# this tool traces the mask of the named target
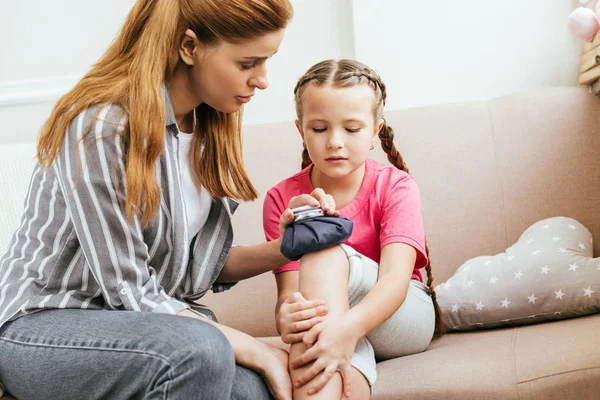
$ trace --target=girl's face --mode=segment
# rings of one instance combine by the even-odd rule
[[[186,70],[187,80],[190,92],[197,104],[205,103],[217,110],[228,113],[239,111],[243,105],[249,102],[257,89],[264,90],[268,87],[266,64],[267,59],[277,52],[284,35],[284,29],[269,33],[256,39],[238,43],[222,42],[215,47],[206,47],[199,43],[193,31],[188,30],[182,42],[180,53],[183,62],[189,66]]]
[[[302,97],[302,123],[296,120],[296,125],[304,141],[315,168],[329,178],[342,178],[348,176],[362,167],[368,155],[375,137],[383,125],[383,120],[375,123],[373,109],[375,93],[369,85],[364,84],[343,88],[339,88],[328,85],[319,87],[309,84]]]

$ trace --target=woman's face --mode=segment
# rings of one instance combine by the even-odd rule
[[[266,61],[277,52],[284,35],[284,29],[263,35],[256,39],[236,43],[222,42],[216,46],[206,47],[199,43],[193,31],[188,30],[182,42],[180,53],[182,60],[188,67],[185,73],[191,94],[199,103],[205,103],[215,109],[227,113],[232,113],[240,110],[244,104],[249,102],[257,89],[264,90],[268,85],[266,65]]]

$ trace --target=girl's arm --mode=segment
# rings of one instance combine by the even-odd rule
[[[402,243],[391,243],[383,247],[380,260],[378,281],[370,292],[354,307],[349,310],[346,317],[352,325],[357,327],[362,337],[379,326],[388,319],[398,310],[405,300],[415,264],[416,256],[416,251],[412,246]]]
[[[280,249],[281,240],[278,238],[269,242],[248,246],[236,246],[231,249],[225,264],[216,282],[222,283],[229,282],[235,282],[255,276],[282,266],[289,261],[281,254]],[[283,223],[288,224],[292,221],[284,218],[285,214],[281,216]]]
[[[403,303],[406,297],[416,258],[416,251],[412,246],[402,243],[391,243],[383,247],[379,268],[379,274],[377,283],[359,303],[344,314],[342,318],[358,340],[379,326],[393,315]],[[315,343],[321,331],[321,326],[316,326],[306,334],[303,340],[305,344],[310,345]]]

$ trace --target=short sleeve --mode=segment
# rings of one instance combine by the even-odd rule
[[[417,252],[417,256],[415,269],[419,269],[427,266],[427,259],[425,247],[425,239],[424,228],[421,210],[421,204],[420,193],[415,179],[407,174],[402,176],[393,183],[391,188],[386,194],[382,203],[382,214],[380,236],[380,243],[381,249],[388,244],[393,243],[403,243],[413,246]]]

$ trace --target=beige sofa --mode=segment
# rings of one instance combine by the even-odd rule
[[[462,262],[474,256],[499,253],[516,240],[525,228],[543,218],[560,215],[573,217],[583,223],[596,238],[595,255],[600,256],[600,143],[600,100],[577,88],[551,88],[513,95],[487,101],[436,106],[387,113],[387,119],[397,132],[396,141],[421,189],[425,223],[434,271],[438,283],[445,281]],[[600,399],[600,314],[575,319],[516,328],[449,334],[433,342],[426,352],[378,364],[379,378],[373,399]],[[262,195],[271,186],[299,169],[301,142],[290,120],[286,123],[246,127],[244,148],[249,172]],[[275,336],[274,311],[276,292],[272,274],[268,273],[239,284],[226,293],[208,296],[202,300],[214,309],[221,322],[260,337]],[[3,193],[0,214],[0,245],[4,248],[19,218],[32,164],[32,144],[0,146],[0,174]],[[236,243],[249,245],[264,240],[261,221],[262,197],[254,203],[242,205],[235,215]],[[383,161],[383,154],[376,150],[372,156]]]
[[[559,215],[573,217],[585,225],[596,239],[594,251],[596,258],[600,255],[600,138],[600,101],[583,89],[565,87],[543,89],[482,101],[387,112],[387,119],[396,132],[396,143],[421,189],[425,225],[436,283],[444,282],[464,261],[475,256],[502,252],[515,241],[529,225],[544,218]],[[379,378],[373,399],[600,399],[600,314],[591,316],[515,328],[448,334],[432,342],[427,352],[378,363]],[[291,122],[249,127],[244,132],[246,161],[250,175],[263,196],[270,186],[299,169],[301,142]],[[274,317],[276,291],[272,274],[267,273],[238,285],[224,294],[211,294],[202,300],[214,309],[221,322],[260,337],[276,336]],[[264,240],[261,222],[262,196],[257,202],[240,206],[235,217],[236,242],[250,244]],[[372,157],[384,161],[383,152],[375,151]]]

